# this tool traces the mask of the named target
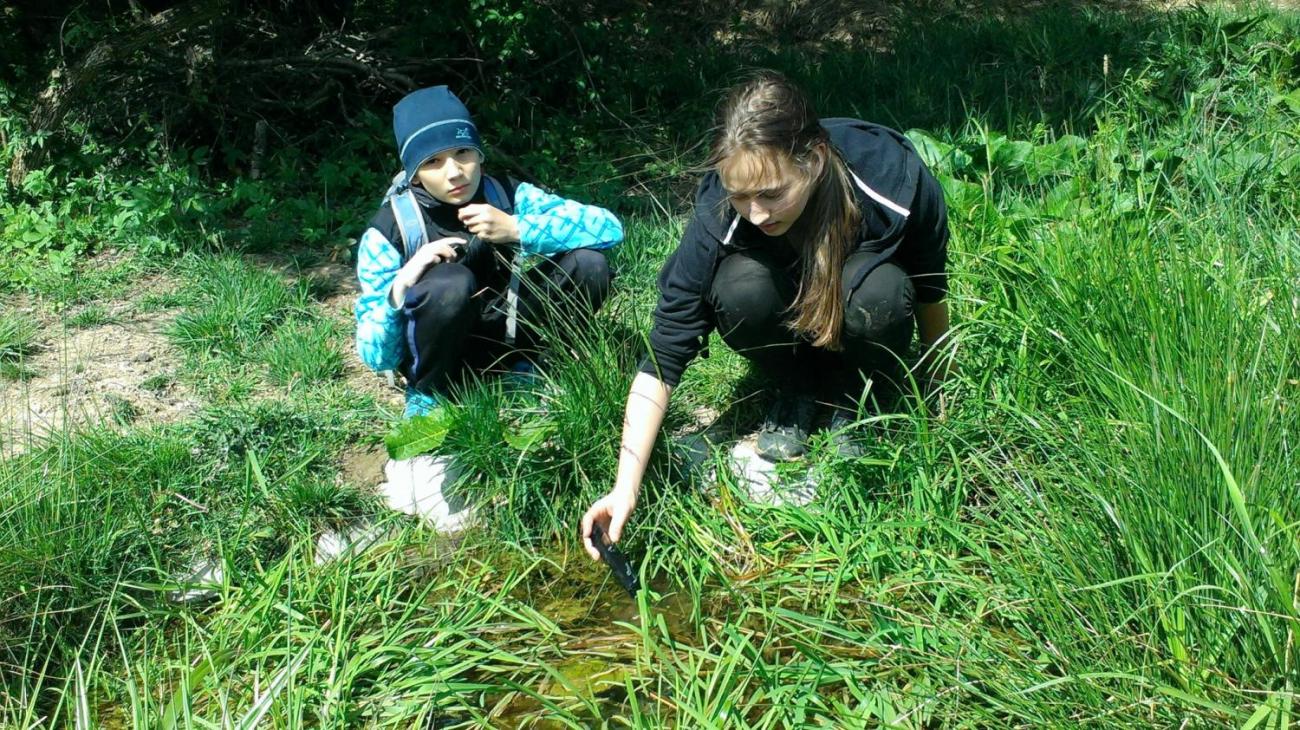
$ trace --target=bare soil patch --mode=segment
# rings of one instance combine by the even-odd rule
[[[0,453],[11,455],[25,450],[34,439],[56,430],[107,423],[164,423],[179,420],[194,411],[200,402],[175,376],[182,358],[164,335],[176,312],[136,313],[131,302],[118,302],[106,308],[113,322],[76,330],[58,321],[44,324],[49,333],[38,350],[21,364],[34,376],[25,380],[0,382]],[[167,289],[169,285],[157,279],[139,290],[142,295]]]
[[[371,489],[385,480],[384,468],[388,461],[388,453],[383,445],[354,445],[347,448],[339,455],[340,466],[339,483]]]

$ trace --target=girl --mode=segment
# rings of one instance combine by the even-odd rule
[[[708,172],[698,188],[693,216],[675,253],[666,261],[659,278],[660,296],[649,341],[651,351],[632,384],[627,403],[616,482],[611,492],[590,506],[580,525],[585,547],[593,559],[600,559],[590,537],[595,523],[616,543],[636,503],[641,481],[673,388],[716,326],[723,340],[782,385],[759,432],[757,452],[769,460],[796,458],[803,453],[814,410],[813,380],[833,384],[832,399],[843,402],[848,384],[861,384],[863,374],[892,375],[911,341],[915,321],[926,353],[921,369],[934,371],[927,356],[948,331],[946,260],[948,230],[942,190],[905,137],[893,130],[853,119],[818,119],[804,94],[780,74],[763,71],[731,92],[721,109]],[[836,408],[830,426],[842,435],[852,416],[850,409]],[[849,442],[836,439],[842,451],[850,451]]]

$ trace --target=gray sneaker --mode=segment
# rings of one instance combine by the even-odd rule
[[[759,456],[771,462],[795,460],[806,452],[808,435],[811,429],[816,404],[811,394],[797,391],[783,390],[777,392],[775,400],[770,406],[758,433],[755,450]]]
[[[828,428],[834,453],[842,459],[856,459],[865,455],[865,449],[861,442],[862,432],[858,416],[857,403],[848,397],[835,400],[831,407],[832,412]]]

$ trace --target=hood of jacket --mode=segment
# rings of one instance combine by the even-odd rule
[[[820,121],[848,167],[862,219],[857,250],[884,250],[901,235],[910,213],[909,207],[916,196],[921,176],[922,162],[911,143],[905,136],[895,130],[855,119],[827,118]],[[727,248],[744,248],[760,245],[767,235],[738,215],[727,199],[728,195],[715,170],[704,176],[696,192],[694,215],[696,221],[717,241]]]

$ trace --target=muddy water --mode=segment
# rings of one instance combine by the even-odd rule
[[[589,561],[584,554],[571,553],[556,560],[546,562],[515,592],[515,598],[531,606],[559,627],[563,634],[553,638],[553,650],[520,691],[492,693],[485,698],[490,722],[497,727],[572,727],[554,717],[550,702],[571,710],[585,722],[616,714],[627,716],[627,684],[639,685],[646,657],[638,667],[638,652],[642,646],[641,627],[648,626],[657,637],[660,620],[674,644],[688,644],[696,633],[691,598],[683,591],[675,590],[664,577],[651,578],[647,596],[647,615],[642,617],[637,603],[618,585],[604,565]],[[652,699],[640,698],[642,708],[656,704]]]

